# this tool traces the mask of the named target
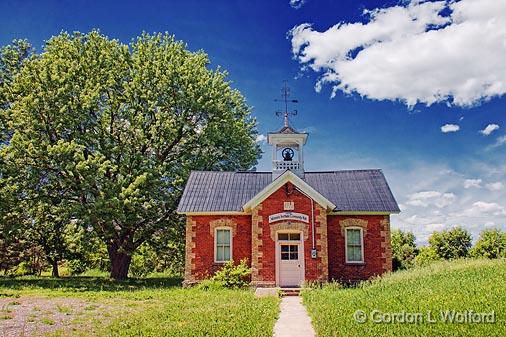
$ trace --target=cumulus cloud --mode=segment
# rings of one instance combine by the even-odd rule
[[[308,0],[290,0],[289,3],[292,8],[296,9],[300,9],[307,1]]]
[[[340,22],[325,31],[317,31],[309,22],[296,26],[290,32],[293,56],[305,68],[322,74],[314,87],[319,92],[324,84],[332,85],[332,97],[338,91],[358,94],[369,99],[401,101],[410,106],[420,103],[428,105],[439,102],[462,106],[469,106],[506,93],[506,63],[503,58],[506,52],[506,1],[488,0],[464,0],[424,1],[415,0],[395,6],[364,11],[365,22]]]
[[[500,128],[499,125],[495,124],[489,124],[482,130],[480,130],[480,133],[487,136],[491,134],[494,131],[499,129]]]
[[[502,215],[506,215],[506,208],[502,206],[497,203],[490,203],[482,201],[477,202],[473,203],[471,208],[465,210],[463,214],[470,217],[486,217],[492,215],[497,216]]]
[[[474,188],[481,188],[482,179],[466,179],[464,182],[464,187],[465,189]]]
[[[457,197],[452,193],[443,193],[436,191],[421,191],[423,192],[418,192],[410,195],[406,204],[408,205],[420,207],[427,207],[431,205],[441,208],[451,205]]]
[[[267,139],[267,137],[263,134],[258,134],[256,137],[256,142],[259,143],[264,143]]]
[[[503,189],[504,188],[504,184],[501,182],[496,182],[492,183],[486,184],[486,188],[491,191],[499,191]]]
[[[442,126],[441,125],[441,130],[443,133],[456,132],[460,130],[460,126],[455,124],[446,124]]]

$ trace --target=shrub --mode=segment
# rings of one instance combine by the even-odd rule
[[[483,257],[493,259],[493,258],[506,257],[506,233],[502,233],[499,229],[487,229],[489,230],[484,230],[480,233],[480,237],[471,251],[471,256],[476,257]]]
[[[468,256],[468,252],[471,245],[471,235],[465,230],[459,227],[448,230],[444,230],[440,232],[434,232],[429,238],[430,247],[432,248],[439,258],[446,259],[454,259]]]
[[[404,232],[401,230],[394,230],[391,235],[392,255],[393,270],[406,269],[414,265],[414,260],[418,252],[415,242],[415,235],[411,232]]]
[[[432,247],[420,247],[417,255],[414,259],[413,263],[417,266],[425,266],[430,264],[441,259],[437,254]]]
[[[154,251],[148,244],[144,243],[139,247],[133,255],[129,271],[130,274],[135,277],[144,277],[155,270],[156,263],[157,257]]]
[[[221,269],[215,273],[211,280],[221,283],[223,287],[230,288],[240,288],[245,287],[249,285],[249,278],[251,274],[251,268],[248,267],[246,259],[242,259],[239,264],[235,265],[233,261],[231,260],[225,263]]]

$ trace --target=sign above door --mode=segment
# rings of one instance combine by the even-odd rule
[[[299,221],[307,223],[309,223],[309,216],[305,214],[293,212],[281,212],[283,213],[278,213],[270,215],[269,218],[269,223],[286,220],[292,220]]]

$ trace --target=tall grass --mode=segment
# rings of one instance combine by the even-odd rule
[[[421,267],[406,271],[397,272],[369,282],[365,282],[354,288],[340,288],[333,286],[328,286],[321,289],[307,290],[303,292],[304,303],[308,309],[318,336],[455,336],[506,336],[506,259],[500,260],[468,260],[439,262],[425,267]],[[458,312],[495,312],[495,323],[446,323],[441,316],[448,310]],[[415,323],[398,322],[404,314],[405,318],[412,314],[421,313],[421,319],[415,318]],[[353,316],[358,309],[367,315],[366,323],[358,323]],[[395,323],[387,323],[396,313],[398,318]],[[429,311],[435,323],[428,322]],[[372,319],[383,322],[374,323]]]

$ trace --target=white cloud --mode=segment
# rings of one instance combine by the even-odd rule
[[[455,124],[446,124],[442,126],[441,125],[441,130],[443,133],[456,132],[460,130],[460,126]]]
[[[496,182],[492,183],[486,184],[486,188],[491,191],[499,191],[503,189],[504,188],[504,184],[501,182]]]
[[[345,93],[357,93],[364,97],[379,100],[399,100],[410,106],[420,103],[428,105],[438,102],[444,102],[460,106],[468,106],[506,93],[506,63],[503,58],[506,52],[506,1],[491,0],[431,1],[414,0],[406,4],[363,11],[367,22],[341,22],[320,33],[307,23],[296,26],[290,31],[293,55],[305,69],[311,69],[322,74],[315,87],[318,92],[327,82],[333,85],[333,95],[339,90]]]
[[[296,9],[300,9],[307,1],[308,0],[290,0],[289,3],[292,8]]]
[[[465,189],[474,188],[481,188],[482,179],[466,179],[464,182],[464,187]]]
[[[267,137],[263,134],[258,134],[256,137],[256,142],[259,143],[264,143],[267,139]]]
[[[427,207],[431,205],[441,208],[451,205],[457,197],[452,193],[443,193],[436,191],[421,191],[423,192],[418,192],[410,195],[408,199],[409,199],[405,204],[418,207]]]
[[[491,134],[494,131],[499,129],[500,128],[499,125],[495,124],[489,124],[482,130],[480,130],[480,133],[487,136]]]
[[[482,201],[479,201],[472,204],[472,207],[464,211],[463,214],[470,217],[486,217],[492,215],[497,216],[502,215],[506,215],[506,208],[496,203],[490,203]]]
[[[505,135],[498,137],[495,143],[487,147],[487,149],[490,149],[502,146],[502,145],[506,144],[506,135]]]

